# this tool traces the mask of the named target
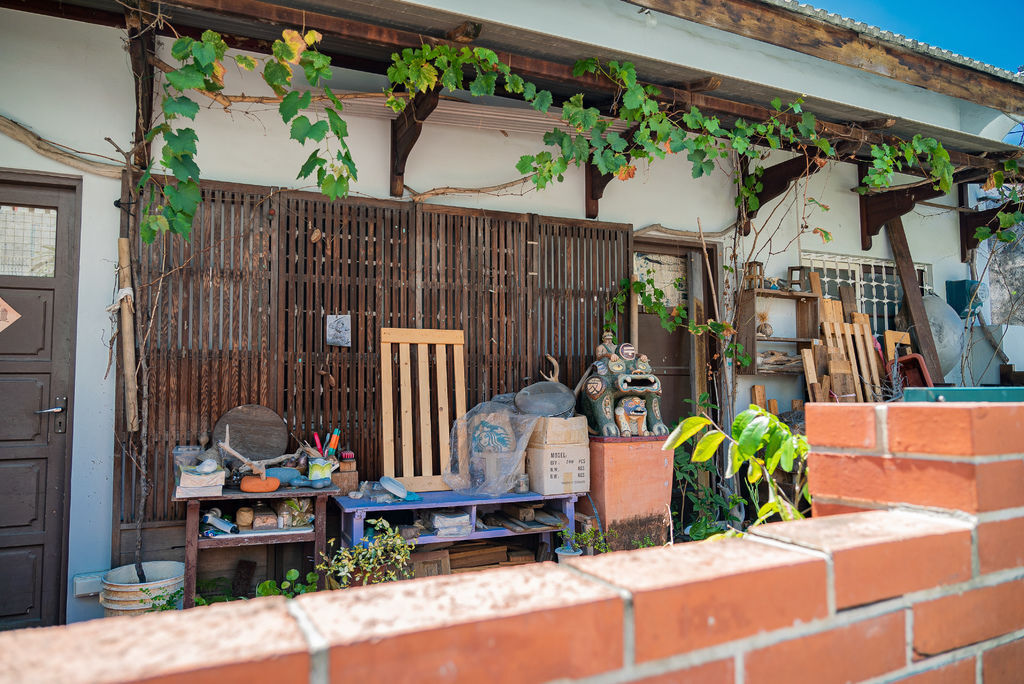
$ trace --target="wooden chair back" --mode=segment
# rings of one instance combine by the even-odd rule
[[[450,470],[450,432],[453,419],[466,414],[466,398],[464,332],[460,330],[381,328],[382,453],[384,474],[395,478],[411,491],[437,491],[449,489],[442,475]],[[439,459],[439,468],[434,468],[435,442]],[[397,382],[395,382],[395,347],[397,347]],[[452,377],[449,381],[449,354],[452,361]],[[413,359],[416,367],[416,381],[413,383]],[[451,415],[451,398],[453,398],[455,415]],[[396,419],[396,404],[400,411]]]

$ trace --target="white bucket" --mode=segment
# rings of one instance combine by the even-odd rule
[[[124,615],[141,615],[152,607],[154,599],[160,602],[183,587],[184,582],[185,566],[183,562],[173,561],[149,561],[142,564],[147,579],[146,583],[139,583],[134,563],[109,570],[101,579],[102,588],[99,601],[104,608],[106,617]],[[181,602],[179,597],[178,608]]]

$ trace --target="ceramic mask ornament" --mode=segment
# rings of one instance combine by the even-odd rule
[[[595,372],[586,382],[580,396],[580,412],[587,416],[591,434],[607,437],[660,436],[667,435],[669,431],[662,421],[660,407],[661,383],[653,373],[648,357],[642,354],[638,356],[632,344],[626,343],[615,346],[611,332],[605,332],[596,352]]]

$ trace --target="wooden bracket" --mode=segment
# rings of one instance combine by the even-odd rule
[[[901,217],[912,210],[918,202],[925,201],[945,195],[944,191],[935,189],[930,182],[926,184],[874,194],[860,196],[861,242],[863,251],[871,248],[872,240],[890,220]],[[971,182],[979,178],[977,169],[967,169],[953,175],[954,184]],[[864,162],[858,162],[858,183],[867,175],[868,165]],[[984,177],[988,172],[982,172]]]
[[[436,87],[424,93],[418,93],[405,108],[391,123],[390,195],[396,197],[401,197],[404,192],[404,176],[407,160],[420,135],[424,121],[436,108],[439,102],[440,88]]]
[[[584,173],[585,177],[585,214],[587,219],[597,219],[599,211],[599,203],[607,186],[614,177],[614,173],[601,174],[596,165],[588,161],[585,167]],[[626,140],[631,142],[639,126],[635,125],[620,135]],[[629,158],[627,154],[627,163]]]
[[[760,178],[762,189],[757,195],[760,208],[773,199],[785,193],[792,182],[804,176],[812,175],[825,166],[825,157],[809,157],[806,153],[765,168]],[[747,214],[750,219],[756,217],[759,209],[748,210]],[[743,173],[744,177],[748,174],[744,168]]]
[[[601,174],[596,165],[592,163],[587,163],[585,167],[585,214],[587,219],[596,219],[599,212],[599,202],[603,195],[605,189],[609,182],[614,178],[613,174]]]
[[[968,251],[978,247],[979,240],[975,238],[976,229],[983,226],[988,226],[997,221],[997,215],[1008,207],[1009,202],[995,208],[971,212],[959,212],[959,226],[961,257],[961,263],[968,263]],[[960,184],[959,197],[959,207],[967,207],[967,183]]]

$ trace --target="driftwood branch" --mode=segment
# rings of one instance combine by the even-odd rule
[[[124,165],[89,160],[76,155],[45,139],[18,123],[12,120],[0,115],[0,132],[12,139],[25,145],[34,151],[43,156],[81,171],[105,177],[119,179],[124,169]]]
[[[298,453],[294,454],[284,454],[274,458],[257,461],[252,460],[244,456],[230,446],[230,427],[228,424],[225,431],[225,440],[218,443],[218,447],[226,453],[240,461],[251,468],[254,474],[259,475],[261,479],[266,479],[266,467],[270,466],[295,458]]]
[[[492,193],[507,189],[521,185],[532,179],[535,174],[531,174],[509,182],[490,186],[473,188],[444,186],[411,195],[411,200],[415,202],[442,195],[461,194],[481,194]]]

